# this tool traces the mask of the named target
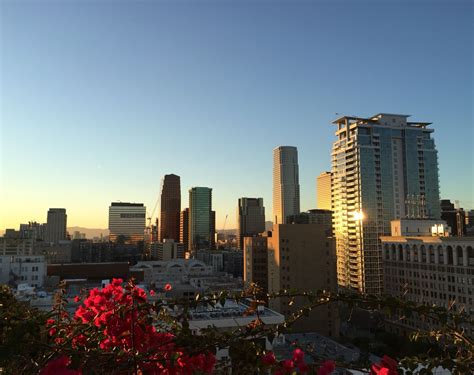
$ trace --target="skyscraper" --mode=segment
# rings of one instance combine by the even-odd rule
[[[249,237],[256,235],[265,231],[265,209],[263,205],[263,198],[244,198],[246,197],[238,199],[237,215],[238,233],[237,244],[239,249],[243,251],[244,237]]]
[[[122,242],[130,244],[135,244],[140,241],[144,241],[144,235],[146,220],[146,207],[141,203],[116,202],[112,202],[109,208],[109,240],[113,242]]]
[[[273,224],[286,224],[288,215],[294,215],[300,213],[300,198],[299,183],[298,160],[297,148],[290,146],[279,146],[273,150]]]
[[[163,242],[164,239],[173,239],[177,242],[179,240],[180,220],[181,203],[180,184],[180,177],[174,174],[164,175],[162,183],[161,196],[161,203],[160,232],[159,241]]]
[[[45,234],[45,241],[48,242],[58,243],[60,241],[66,239],[67,221],[66,209],[62,208],[49,208],[47,215],[47,222]]]
[[[406,217],[414,217],[416,211],[419,217],[430,217],[438,219],[440,215],[437,152],[431,134],[433,130],[426,127],[431,123],[419,122],[407,122],[407,115],[379,114],[369,118],[345,116],[334,121],[337,127],[332,152],[332,191],[333,221],[337,246],[338,283],[341,286],[372,294],[380,294],[383,290],[383,279],[381,257],[380,236],[390,235],[390,220]]]
[[[185,245],[184,246],[185,251],[189,251],[189,208],[185,208],[182,212],[181,210],[180,219],[180,235],[179,242]]]
[[[192,252],[199,249],[208,249],[212,246],[211,230],[212,222],[211,224],[212,214],[212,189],[207,187],[194,187],[189,190],[189,246],[188,250]]]
[[[331,172],[322,172],[317,178],[317,209],[327,210],[331,210]]]

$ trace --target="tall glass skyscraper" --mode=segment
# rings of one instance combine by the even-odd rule
[[[168,175],[165,175],[162,181],[161,198],[161,205],[160,230],[159,241],[163,242],[166,239],[172,239],[179,242],[180,226],[181,197],[180,190],[180,177],[173,174]]]
[[[431,123],[406,121],[409,116],[383,113],[369,118],[345,116],[334,121],[337,127],[332,152],[332,188],[333,222],[336,239],[337,255],[338,281],[340,286],[372,294],[380,294],[383,290],[383,279],[381,259],[380,236],[390,234],[390,222],[395,219],[406,217],[429,217],[440,219],[437,151],[431,135],[433,130],[426,127]]]
[[[194,187],[189,190],[189,248],[188,250],[192,252],[199,249],[210,249],[213,241],[211,237],[213,234],[211,233],[212,229],[212,189],[207,187]]]
[[[300,195],[299,182],[298,157],[297,148],[292,146],[281,146],[273,149],[273,224],[286,224],[288,216],[295,215],[300,213]]]

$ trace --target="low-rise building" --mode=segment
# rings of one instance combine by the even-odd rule
[[[185,251],[184,244],[176,242],[172,239],[164,239],[163,242],[152,242],[150,248],[151,259],[161,261],[166,261],[174,259],[184,259],[184,255]]]
[[[395,235],[397,226],[401,225],[405,229],[409,221],[408,219],[392,221],[392,236],[381,236],[383,260],[385,292],[390,295],[401,296],[413,302],[448,307],[455,303],[455,307],[462,309],[470,314],[474,314],[474,237],[450,237],[437,228],[445,226],[444,222],[433,223],[432,230],[419,231],[418,235]],[[397,326],[408,328],[429,328],[429,323],[416,318],[395,322]]]
[[[0,256],[0,283],[13,285],[26,284],[32,287],[41,287],[43,286],[46,273],[46,263],[43,256],[14,255],[16,256]]]

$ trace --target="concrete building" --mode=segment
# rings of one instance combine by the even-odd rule
[[[305,212],[302,212],[296,215],[292,215],[288,217],[288,224],[321,224],[325,226],[325,229],[328,236],[332,236],[332,211],[328,210],[320,209],[312,209]]]
[[[244,243],[243,254],[244,252],[243,276],[245,284],[256,283],[261,289],[264,294],[268,293],[268,255],[269,257],[267,242],[267,235],[263,236],[244,237]]]
[[[238,243],[238,249],[243,250],[244,237],[250,237],[256,235],[265,231],[265,208],[263,205],[263,198],[244,198],[246,197],[238,199],[237,215],[238,233],[237,231]]]
[[[331,191],[332,187],[332,176],[331,172],[326,171],[321,173],[317,178],[317,209],[326,210],[332,210],[332,195]]]
[[[164,261],[168,261],[174,259],[184,259],[184,252],[185,254],[184,244],[178,243],[171,239],[165,239],[164,242],[157,242],[151,243],[151,257],[153,260]]]
[[[5,235],[4,237],[0,238],[0,255],[6,256],[11,255],[34,255],[34,248],[36,240],[31,239],[29,238],[9,237]]]
[[[63,240],[56,243],[41,242],[37,242],[34,247],[34,254],[44,256],[46,263],[50,264],[53,263],[70,263],[72,260],[72,241]]]
[[[45,233],[45,241],[55,243],[67,239],[67,218],[66,209],[62,208],[49,208],[47,215],[47,221]]]
[[[165,239],[172,239],[179,242],[180,224],[181,198],[180,187],[180,177],[174,174],[164,175],[162,183],[161,194],[161,213],[160,222],[161,224],[159,234],[159,240],[161,243]]]
[[[14,256],[0,256],[0,284],[7,284],[12,285],[27,284],[32,287],[41,287],[43,286],[46,273],[46,263],[44,257],[33,255],[32,256],[26,255],[16,255]]]
[[[189,245],[188,251],[192,252],[199,249],[207,249],[211,248],[213,239],[212,226],[212,189],[207,187],[194,187],[189,190],[189,239],[188,237]]]
[[[337,292],[336,264],[334,239],[327,236],[324,226],[319,224],[282,224],[273,226],[273,231],[268,233],[268,293],[276,293],[282,290],[290,290],[294,289],[300,292],[315,292],[322,290]],[[339,319],[337,307],[333,303],[313,310],[307,318],[297,321],[293,326],[293,332],[314,332],[333,337],[339,337]],[[292,306],[288,306],[288,298],[271,299],[268,306],[288,317],[297,310],[308,304],[308,300],[301,298],[297,298]]]
[[[437,227],[444,226],[445,222],[439,221],[433,225],[432,229],[421,230],[414,235],[400,235],[400,230],[396,231],[398,227],[405,228],[409,220],[391,222],[394,230],[391,236],[381,236],[383,256],[385,291],[389,295],[400,296],[419,304],[427,304],[448,307],[455,301],[455,307],[459,310],[463,309],[472,316],[474,312],[474,237],[450,237],[443,234],[437,235]],[[390,322],[398,327],[429,329],[431,323],[415,317],[413,319]],[[411,226],[421,228],[416,223]]]
[[[333,221],[337,245],[338,273],[338,282],[340,286],[372,294],[379,294],[383,292],[383,279],[380,236],[390,234],[390,221],[397,218],[409,217],[430,218],[440,219],[437,152],[431,134],[433,130],[428,128],[429,122],[409,122],[407,115],[387,114],[382,113],[368,118],[344,116],[332,122],[336,125],[336,138],[332,150],[332,193]]]
[[[46,224],[42,224],[35,222],[30,222],[27,224],[20,224],[20,238],[30,239],[43,241],[45,240],[46,230]]]
[[[146,207],[141,203],[116,202],[112,202],[109,208],[109,240],[112,242],[122,242],[128,244],[135,244],[140,241],[144,241],[144,236],[146,221]]]
[[[279,146],[273,150],[273,224],[285,224],[288,216],[300,213],[300,195],[299,180],[298,157],[297,148],[290,146]]]
[[[451,234],[454,236],[462,236],[466,235],[466,212],[461,208],[457,207],[449,200],[440,200],[441,214],[441,219],[444,220],[451,229]]]
[[[184,244],[184,248],[186,252],[189,250],[189,208],[185,208],[182,212],[181,210],[180,219],[180,235],[179,242]]]

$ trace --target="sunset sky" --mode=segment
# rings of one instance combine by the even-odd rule
[[[441,198],[458,200],[465,209],[474,208],[473,85],[474,18],[472,1],[136,1],[22,1],[0,0],[0,181],[0,231],[33,220],[44,222],[49,207],[66,207],[69,226],[107,228],[109,202],[118,200],[144,203],[151,212],[159,194],[161,176],[171,173],[181,175],[182,207],[187,207],[190,186],[213,187],[213,205],[217,213],[217,228],[221,228],[228,213],[227,228],[234,228],[238,197],[263,197],[268,221],[271,217],[272,149],[279,145],[298,146],[302,210],[316,208],[315,176],[330,168],[330,151],[334,138],[332,121],[339,115],[371,116],[380,112],[410,114],[413,121],[431,121],[439,156]]]

